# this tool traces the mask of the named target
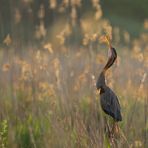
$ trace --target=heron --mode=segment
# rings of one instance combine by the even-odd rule
[[[100,98],[100,102],[102,110],[108,115],[112,117],[115,124],[114,125],[112,129],[112,133],[114,129],[115,130],[116,127],[115,126],[117,122],[122,121],[121,109],[120,104],[118,98],[112,89],[108,87],[105,81],[105,75],[107,71],[114,63],[117,58],[117,53],[114,47],[113,48],[109,39],[109,37],[105,36],[107,42],[109,46],[108,55],[108,59],[106,64],[102,70],[98,78],[96,85],[97,90],[99,90]]]

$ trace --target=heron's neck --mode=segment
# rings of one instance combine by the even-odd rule
[[[102,81],[101,80],[102,86],[106,86],[105,77],[106,70],[103,70],[100,75],[100,77]]]
[[[106,72],[114,63],[117,57],[117,54],[114,48],[109,48],[108,55],[108,60],[103,70]]]
[[[112,55],[112,48],[109,48],[108,51],[108,57],[110,58]]]

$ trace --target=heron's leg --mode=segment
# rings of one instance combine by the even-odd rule
[[[120,135],[119,134],[119,127],[117,122],[115,121],[113,121],[113,126],[111,132],[114,136]]]
[[[108,136],[109,136],[110,143],[113,148],[117,148],[118,146],[116,136],[116,128],[118,128],[118,126],[117,122],[113,121],[112,124],[112,128],[111,126],[110,131]]]
[[[109,125],[108,121],[106,117],[104,117],[105,127],[105,131],[107,134],[109,138],[111,135],[111,129]]]
[[[112,129],[114,129],[110,126],[109,122],[106,117],[104,117],[105,127],[105,132],[109,140],[110,144],[113,148],[116,148],[117,147],[115,141],[114,134],[112,133]]]

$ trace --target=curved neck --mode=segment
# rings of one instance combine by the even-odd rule
[[[103,88],[107,86],[105,80],[105,75],[107,70],[112,66],[115,61],[117,57],[117,55],[116,50],[112,47],[108,50],[110,50],[110,52],[108,60],[102,71],[99,76],[96,84],[97,89]]]
[[[109,47],[108,60],[106,64],[103,69],[104,72],[106,72],[114,63],[117,57],[117,55],[116,51],[112,46],[110,49]]]
[[[106,84],[105,79],[105,75],[106,71],[104,70],[103,70],[100,75],[101,83],[102,86],[105,86]]]
[[[99,76],[96,84],[97,89],[99,89],[106,86],[105,79],[105,75],[104,71],[102,71]]]

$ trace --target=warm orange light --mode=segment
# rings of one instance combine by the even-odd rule
[[[104,35],[99,38],[99,39],[101,43],[106,43],[110,48],[111,46],[111,44],[109,35]]]
[[[106,43],[107,41],[108,46],[111,46],[110,39],[109,35],[105,35]]]

